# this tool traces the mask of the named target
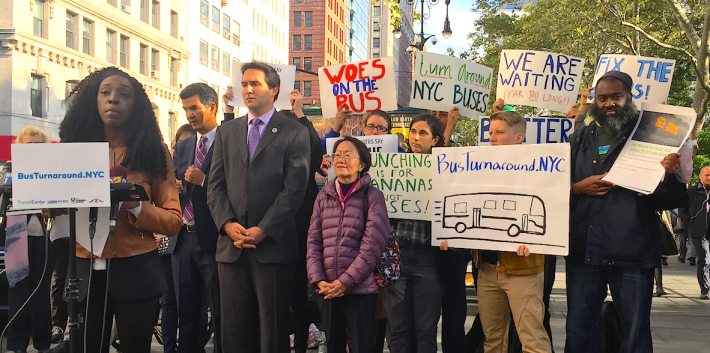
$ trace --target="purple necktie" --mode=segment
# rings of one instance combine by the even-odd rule
[[[195,152],[195,159],[194,166],[199,169],[204,161],[207,151],[206,144],[207,140],[206,136],[202,136],[200,139]],[[194,214],[192,200],[188,198],[188,202],[183,211],[185,221],[189,223],[194,219]]]
[[[251,163],[251,161],[253,156],[258,145],[259,141],[261,137],[261,134],[259,130],[260,125],[264,123],[259,118],[254,118],[250,123],[253,125],[249,131],[248,138],[248,158]]]

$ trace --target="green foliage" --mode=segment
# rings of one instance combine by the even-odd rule
[[[638,26],[665,43],[692,51],[688,42],[664,1],[654,0],[540,0],[536,3],[526,5],[524,13],[518,12],[512,16],[498,12],[501,5],[515,2],[510,0],[474,0],[472,10],[482,16],[476,21],[474,29],[468,36],[471,41],[470,47],[458,56],[479,62],[494,69],[496,78],[498,69],[501,51],[505,49],[526,49],[561,53],[585,59],[584,75],[580,89],[584,89],[592,83],[597,62],[601,54],[612,53],[668,58],[677,60],[668,104],[684,106],[691,106],[695,73],[690,59],[679,51],[663,48],[650,41],[628,26],[621,25],[625,21]],[[688,0],[683,2],[695,28],[700,32],[702,25],[703,3],[707,0]],[[540,111],[529,107],[515,107],[520,113],[536,115]],[[496,100],[494,87],[491,101]]]
[[[389,9],[389,21],[393,28],[398,28],[401,24],[401,17],[402,17],[399,3],[397,0],[376,0],[375,4],[376,2],[382,1],[383,5]]]
[[[456,145],[461,146],[473,146],[477,145],[478,141],[478,121],[467,117],[461,117],[456,125],[456,127],[452,133],[451,140],[455,142]]]

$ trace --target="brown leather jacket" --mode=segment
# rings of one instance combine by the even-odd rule
[[[527,257],[520,257],[514,252],[509,252],[499,251],[498,263],[495,267],[497,272],[512,275],[530,275],[540,273],[544,271],[545,255],[533,254]],[[478,269],[479,265],[479,262],[482,261],[479,250],[473,250],[473,263]]]
[[[157,249],[154,233],[164,234],[170,236],[176,235],[183,225],[179,196],[176,186],[175,175],[167,146],[165,146],[168,170],[166,179],[159,177],[152,177],[148,172],[129,170],[126,178],[128,182],[140,184],[144,187],[151,201],[143,201],[141,211],[137,219],[122,206],[117,217],[114,243],[112,247],[112,258],[120,258],[140,255]],[[77,257],[84,258],[90,258],[90,252],[78,244],[76,246]],[[101,258],[107,258],[110,239],[106,243]]]

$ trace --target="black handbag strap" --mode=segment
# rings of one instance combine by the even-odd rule
[[[363,201],[363,223],[365,230],[368,216],[369,202],[369,190],[371,186],[367,185],[365,188],[364,192]]]

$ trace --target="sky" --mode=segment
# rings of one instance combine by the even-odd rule
[[[468,33],[472,32],[474,27],[473,24],[478,15],[470,11],[472,5],[472,1],[463,0],[451,0],[449,7],[449,19],[451,24],[452,36],[447,40],[443,38],[442,32],[446,15],[446,6],[444,0],[439,0],[437,5],[432,6],[431,11],[431,17],[425,21],[424,31],[428,34],[435,34],[438,41],[436,45],[431,45],[431,38],[427,43],[428,51],[434,53],[442,54],[446,55],[446,51],[447,47],[452,47],[457,55],[464,49],[468,48],[470,42],[467,38]],[[417,21],[414,26],[416,34],[418,31],[419,25]],[[417,11],[422,8],[418,0]],[[425,11],[427,9],[425,4]]]

